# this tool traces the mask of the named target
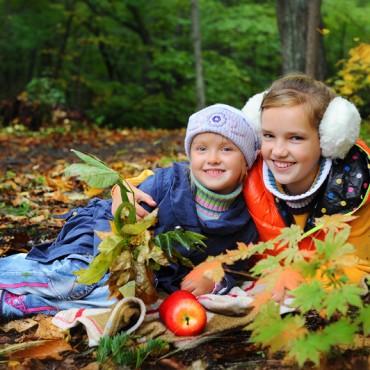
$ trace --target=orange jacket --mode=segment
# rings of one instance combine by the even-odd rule
[[[260,156],[245,179],[243,194],[251,216],[255,222],[259,235],[261,241],[265,241],[270,240],[278,236],[283,228],[288,226],[279,212],[279,210],[275,203],[275,198],[267,189],[264,184],[262,172],[262,159]],[[359,205],[354,209],[343,210],[346,213],[360,216],[351,222],[351,232],[349,240],[356,248],[356,255],[359,259],[359,266],[360,270],[366,274],[370,274],[370,206],[369,185],[370,175],[369,171],[370,165],[370,150],[364,142],[358,141],[352,150],[360,154],[361,160],[367,161],[367,165],[364,163],[364,173],[362,174],[365,178],[363,185],[364,190],[362,195],[363,199],[358,201]],[[303,240],[300,244],[300,249],[314,249],[314,244],[313,238],[322,239],[325,234],[319,230]],[[360,276],[353,276],[353,280],[359,281]],[[349,154],[344,160],[350,161]],[[327,214],[333,214],[329,208]],[[275,254],[279,252],[279,250],[275,250]],[[335,166],[334,160],[332,165]]]

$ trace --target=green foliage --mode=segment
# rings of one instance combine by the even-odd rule
[[[108,0],[94,1],[24,0],[10,1],[0,0],[0,53],[2,57],[0,67],[0,97],[9,99],[17,96],[30,84],[43,85],[46,80],[50,86],[35,95],[50,103],[62,100],[61,92],[66,99],[66,108],[82,110],[96,123],[115,127],[160,127],[171,128],[184,126],[196,106],[194,55],[191,33],[191,3],[186,0],[157,0],[154,7],[149,1],[130,1]],[[222,102],[241,107],[249,96],[264,89],[281,74],[281,48],[277,26],[274,0],[254,1],[233,1],[201,0],[200,5],[203,67],[207,104]],[[369,2],[358,0],[323,0],[322,5],[326,59],[330,81],[343,79],[338,73],[343,69],[343,63],[337,63],[347,59],[348,52],[361,43],[368,42],[370,35],[370,28],[367,15],[370,11]],[[365,103],[368,99],[368,88],[361,87],[356,94]],[[365,117],[369,112],[364,103],[361,108]]]
[[[368,21],[368,15],[370,11],[370,4],[368,1],[356,0],[343,0],[339,1],[333,0],[323,0],[322,5],[323,24],[327,32],[324,38],[324,43],[325,47],[328,72],[328,76],[334,76],[341,67],[340,61],[347,58],[349,50],[355,47],[362,42],[368,42],[370,35],[370,25]]]
[[[7,2],[2,0],[0,4],[0,19],[3,26],[0,30],[0,53],[2,57],[0,80],[0,97],[13,98],[26,89],[28,83],[41,85],[47,80],[60,90],[66,98],[66,108],[82,110],[97,123],[114,127],[159,127],[172,128],[184,126],[196,105],[194,54],[191,33],[191,2],[184,0],[157,0],[154,6],[148,1],[72,1],[44,0]],[[240,107],[249,95],[266,87],[280,72],[280,56],[274,4],[272,0],[260,2],[222,2],[215,0],[200,1],[204,77],[208,105],[221,101]],[[40,101],[41,95],[50,102],[59,100],[55,90],[44,89],[33,96]]]
[[[108,271],[110,274],[108,282],[112,296],[120,297],[124,292],[129,293],[134,286],[136,295],[143,299],[145,303],[153,303],[157,297],[152,278],[153,271],[171,262],[181,263],[187,266],[192,266],[190,261],[177,252],[176,245],[181,245],[187,249],[205,247],[204,241],[205,236],[180,229],[160,234],[154,238],[149,230],[157,221],[157,209],[141,220],[136,220],[135,206],[129,202],[128,194],[132,192],[127,183],[120,177],[119,173],[111,169],[96,157],[74,150],[73,152],[85,163],[70,165],[65,171],[68,176],[77,176],[91,186],[102,188],[116,184],[120,187],[122,202],[115,212],[110,232],[96,232],[101,241],[98,247],[100,252],[91,262],[88,268],[77,271],[78,281],[84,284],[92,284],[98,282]]]
[[[63,91],[57,88],[51,79],[43,77],[45,78],[35,78],[30,81],[27,85],[25,89],[27,94],[27,98],[30,102],[41,105],[49,107],[60,105],[65,103],[65,97]]]
[[[129,334],[121,333],[113,337],[104,336],[100,339],[97,351],[97,361],[102,364],[109,362],[121,366],[128,366],[135,369],[140,368],[147,357],[151,355],[157,355],[163,352],[168,347],[167,343],[159,339],[149,339],[146,343],[138,344],[135,337]]]
[[[118,182],[120,178],[119,174],[115,171],[111,169],[98,159],[97,158],[80,152],[76,150],[72,150],[81,160],[86,162],[81,164],[73,164],[68,167],[65,171],[66,176],[76,176],[87,183],[92,187],[99,188],[104,188],[112,186]]]
[[[27,216],[31,217],[33,212],[31,207],[29,203],[24,201],[18,206],[17,207],[9,206],[2,202],[0,202],[0,213],[4,215],[23,216]]]
[[[243,243],[239,243],[238,251],[230,251],[211,260],[230,265],[239,259],[249,258],[257,252],[261,254],[268,253],[272,245],[281,252],[276,255],[269,255],[258,262],[251,271],[260,287],[254,298],[253,309],[250,314],[252,322],[246,329],[252,330],[251,339],[254,343],[267,347],[271,352],[282,351],[301,366],[309,360],[318,365],[322,356],[334,347],[352,344],[356,333],[369,334],[370,306],[362,301],[363,289],[351,282],[346,274],[347,269],[355,268],[358,260],[354,255],[355,248],[347,242],[350,232],[350,227],[348,223],[354,217],[347,215],[333,215],[316,220],[316,230],[322,229],[325,233],[324,240],[315,240],[315,250],[309,251],[298,248],[299,243],[311,235],[312,231],[304,232],[296,226],[284,229],[280,236],[271,241],[246,247]],[[309,316],[313,312],[326,324],[315,331],[309,330]],[[291,299],[290,308],[294,311],[294,315],[280,316],[280,305],[284,304],[286,297]]]
[[[206,244],[202,241],[206,239],[206,237],[197,233],[192,232],[181,229],[176,230],[167,232],[156,235],[154,239],[154,243],[164,251],[170,260],[175,260],[180,262],[184,265],[189,267],[193,267],[193,266],[190,260],[182,256],[177,250],[174,245],[178,244],[189,250],[193,248],[200,248],[202,247],[206,248]]]

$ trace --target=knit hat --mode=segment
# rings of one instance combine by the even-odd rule
[[[214,104],[199,111],[191,115],[189,119],[185,139],[185,150],[188,157],[190,158],[190,149],[193,138],[198,134],[207,132],[219,134],[233,142],[240,150],[243,154],[250,169],[256,158],[258,147],[258,140],[257,135],[251,124],[247,120],[243,112],[240,110],[225,104]]]

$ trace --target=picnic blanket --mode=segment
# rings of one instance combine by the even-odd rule
[[[226,295],[207,294],[197,297],[198,301],[205,307],[207,315],[207,324],[203,333],[195,337],[178,337],[166,328],[160,320],[158,309],[164,297],[153,304],[146,306],[141,299],[134,297],[125,298],[117,302],[112,308],[102,309],[72,309],[61,311],[54,316],[52,323],[62,329],[68,329],[80,324],[84,325],[89,339],[89,346],[96,346],[103,335],[114,335],[121,330],[130,333],[134,332],[145,341],[152,338],[159,338],[173,344],[178,348],[190,348],[224,333],[236,329],[245,327],[250,321],[248,315],[256,288],[253,282],[247,282],[241,287],[235,287]],[[280,310],[281,314],[292,311],[287,302]]]

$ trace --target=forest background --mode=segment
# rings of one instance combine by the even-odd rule
[[[109,190],[91,189],[76,179],[67,178],[64,171],[69,162],[77,160],[69,149],[76,149],[97,155],[124,177],[135,175],[144,169],[166,166],[176,160],[185,160],[183,149],[184,130],[189,114],[206,104],[221,102],[241,107],[250,96],[267,88],[273,80],[289,71],[303,71],[324,81],[357,105],[362,115],[362,136],[370,145],[370,2],[366,0],[34,0],[0,0],[0,256],[27,251],[35,244],[54,239],[63,225],[63,220],[53,217],[85,203],[93,196],[110,197]],[[257,361],[273,368],[282,364],[269,359],[249,341],[249,334],[241,332],[178,354],[159,363],[157,368],[164,369],[164,361],[178,369],[202,358],[211,366],[218,364],[228,365],[246,362],[255,369]],[[81,327],[72,332],[70,341],[73,351],[58,347],[47,343],[37,358],[34,351],[24,353],[17,361],[32,369],[57,368],[80,369],[96,360],[95,353],[88,349],[86,332]],[[44,327],[48,336],[52,326],[48,319],[33,317],[39,324],[31,329],[3,331],[4,327],[0,324],[0,348],[16,344],[33,345],[33,341],[43,338],[38,329]],[[329,362],[328,369],[359,369],[358,360],[368,365],[367,352],[349,357],[335,356],[336,366]],[[7,368],[8,362],[0,355],[0,368]]]
[[[24,127],[33,130],[52,125],[62,125],[69,121],[92,122],[109,128],[177,128],[185,126],[189,115],[202,105],[220,102],[242,107],[249,96],[265,89],[275,79],[288,71],[305,71],[328,83],[339,93],[349,98],[360,108],[362,116],[366,121],[370,113],[370,3],[365,0],[191,0],[11,0],[0,0],[0,127]],[[368,123],[363,126],[363,134],[368,137]]]

